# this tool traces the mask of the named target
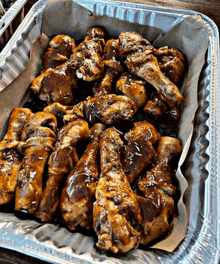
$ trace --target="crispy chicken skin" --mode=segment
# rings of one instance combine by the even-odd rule
[[[77,120],[63,126],[59,131],[57,135],[57,139],[54,150],[49,157],[48,166],[46,186],[43,192],[41,200],[38,208],[36,212],[35,211],[35,216],[46,222],[50,222],[51,221],[59,203],[59,194],[58,190],[61,182],[66,174],[70,172],[71,168],[78,162],[78,158],[76,150],[76,146],[79,141],[88,138],[89,134],[89,127],[87,122],[83,120]]]
[[[43,112],[38,112],[32,116],[26,124],[22,132],[22,140],[26,141],[24,147],[25,152],[24,157],[22,161],[21,168],[18,175],[18,181],[16,189],[15,198],[15,210],[23,210],[33,214],[36,209],[41,199],[42,193],[42,177],[47,160],[48,157],[53,148],[53,144],[55,140],[56,136],[54,132],[56,130],[57,122],[55,116],[49,113]]]
[[[66,62],[54,68],[50,68],[34,79],[31,84],[30,89],[36,93],[37,94],[39,94],[39,98],[44,101],[47,101],[49,105],[50,104],[56,102],[58,102],[64,104],[69,104],[73,99],[73,91],[71,91],[77,87],[77,79],[74,73],[70,68],[69,66],[69,62]]]
[[[101,39],[105,39],[105,37],[106,33],[104,28],[100,26],[92,26],[87,32],[86,34],[88,35],[85,37],[85,41],[89,41],[88,40],[100,38]]]
[[[93,95],[96,97],[102,96],[104,95],[111,94],[113,82],[119,73],[112,69],[109,69],[105,74],[102,79],[101,81],[96,82],[96,83],[92,89]]]
[[[17,176],[20,169],[21,163],[23,157],[20,151],[21,146],[22,148],[21,135],[22,131],[27,121],[32,114],[31,110],[24,108],[14,108],[9,118],[7,131],[3,139],[0,143],[0,204],[4,204],[8,203],[13,199],[17,182]]]
[[[126,72],[122,74],[122,75],[119,79],[116,84],[116,91],[122,93],[122,94],[127,96],[136,102],[138,108],[142,108],[145,103],[146,103],[147,97],[147,93],[145,87],[146,82],[144,80],[137,77],[127,72]]]
[[[122,32],[119,37],[120,46],[119,44],[120,53],[124,56],[126,56],[125,64],[132,73],[142,78],[151,84],[157,91],[159,95],[170,107],[170,108],[174,108],[178,107],[183,100],[183,97],[176,86],[161,72],[157,59],[153,54],[154,49],[147,40],[143,39],[140,35],[135,32]]]
[[[75,230],[80,227],[88,229],[92,226],[92,220],[93,204],[95,193],[96,185],[98,174],[98,149],[99,151],[98,135],[95,133],[93,138],[88,145],[84,153],[81,158],[77,164],[72,170],[68,176],[67,180],[66,185],[62,192],[60,203],[61,212],[64,220],[70,230]],[[100,134],[103,129],[100,130]]]
[[[104,49],[103,61],[106,66],[111,68],[118,72],[122,72],[124,69],[124,68],[121,61],[121,57],[119,53],[119,40],[117,39],[111,39],[106,42]]]
[[[131,189],[128,181],[121,164],[121,154],[123,146],[123,143],[115,129],[111,127],[103,132],[100,142],[101,172],[98,184],[96,190],[96,200],[94,204],[93,215],[93,227],[98,237],[97,247],[102,250],[109,251],[114,253],[121,252],[121,253],[129,251],[130,249],[138,247],[140,239],[140,234],[138,231],[139,224],[141,223],[141,214],[138,202],[136,196]]]
[[[147,172],[146,177],[139,182],[138,185],[142,197],[139,197],[139,203],[141,208],[142,214],[142,233],[141,244],[147,244],[153,241],[159,237],[167,233],[170,229],[169,219],[173,216],[174,212],[174,201],[172,197],[176,190],[176,188],[172,182],[172,174],[174,162],[177,157],[178,157],[182,150],[180,143],[177,139],[168,136],[164,136],[159,139],[157,151],[157,159],[155,165],[151,170]]]
[[[174,84],[178,85],[182,81],[185,69],[185,58],[183,54],[178,50],[173,48],[169,48],[166,46],[158,49],[154,49],[154,53],[157,57],[158,58],[159,66],[161,70]]]
[[[110,125],[117,123],[124,120],[131,121],[133,117],[137,110],[136,103],[131,99],[126,96],[118,96],[114,94],[110,94],[105,96],[97,97],[93,97],[89,98],[85,101],[81,102],[73,107],[72,112],[68,111],[68,114],[64,116],[64,122],[68,122],[75,119],[80,118],[84,119],[90,123],[94,123],[97,119],[105,124]]]
[[[125,143],[123,153],[122,165],[125,173],[128,178],[130,184],[132,184],[135,180],[144,170],[148,166],[153,162],[156,156],[156,153],[154,149],[153,145],[160,137],[160,135],[154,126],[150,123],[146,121],[135,122],[133,128],[124,135],[124,139]]]
[[[87,36],[83,42],[81,43],[74,49],[70,59],[70,63],[72,67],[76,72],[76,76],[80,79],[82,79],[89,82],[99,80],[97,79],[101,78],[104,73],[104,64],[102,59],[101,56],[104,50],[105,41],[103,37],[104,33],[105,32],[100,29],[102,28],[96,29],[98,28],[92,28],[87,31]]]
[[[43,57],[43,71],[45,71],[49,68],[55,68],[69,59],[71,54],[72,54],[73,49],[76,47],[74,39],[67,35],[57,35],[51,39],[49,43],[48,47]]]

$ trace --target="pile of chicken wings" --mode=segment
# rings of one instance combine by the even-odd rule
[[[69,230],[88,229],[93,228],[97,236],[96,246],[102,250],[117,253],[124,253],[142,244],[149,245],[169,234],[171,223],[175,213],[175,196],[178,191],[174,178],[179,156],[182,150],[180,142],[174,137],[167,135],[161,135],[152,123],[138,116],[148,115],[155,121],[165,113],[175,120],[179,120],[181,103],[184,99],[178,88],[182,81],[185,69],[185,58],[181,52],[173,48],[163,47],[157,49],[136,32],[122,32],[117,39],[107,39],[105,29],[97,26],[89,29],[84,40],[78,43],[68,35],[59,35],[52,38],[43,57],[43,71],[33,81],[30,88],[47,105],[39,111],[23,107],[14,108],[9,118],[7,131],[0,143],[0,204],[14,203],[15,210],[28,212],[44,222],[52,222],[58,209]],[[80,92],[82,82],[92,94],[74,104],[74,95]],[[127,125],[121,130],[117,127]]]

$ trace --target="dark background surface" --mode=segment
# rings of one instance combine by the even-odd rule
[[[212,19],[220,30],[220,0],[165,0],[167,1],[161,0],[131,0],[133,1],[128,0],[124,1],[125,0],[119,0],[122,2],[128,2],[140,4],[145,4],[153,6],[168,8],[175,9],[179,9],[192,10],[197,11],[206,15]],[[0,264],[30,264],[28,263],[35,264],[46,264],[47,262],[42,261],[13,251],[2,248],[0,248]],[[29,0],[25,7],[25,13],[27,13],[31,7],[37,0]]]

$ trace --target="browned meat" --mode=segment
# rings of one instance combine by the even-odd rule
[[[119,36],[119,52],[121,56],[125,57],[129,54],[136,52],[140,53],[140,54],[144,52],[145,55],[151,53],[154,49],[154,48],[150,43],[149,41],[145,39],[140,35],[138,33],[134,32],[123,31]]]
[[[145,103],[147,99],[147,93],[145,87],[146,82],[144,80],[137,77],[127,72],[126,72],[122,74],[122,75],[119,79],[116,85],[116,90],[121,93],[127,96],[136,102],[138,108],[142,108]]]
[[[157,91],[159,95],[170,107],[170,108],[174,108],[178,107],[183,100],[183,97],[179,91],[179,89],[161,72],[157,59],[153,54],[149,54],[143,57],[143,53],[135,53],[137,54],[128,55],[126,60],[125,63],[128,67],[131,72],[142,78],[150,83]]]
[[[104,76],[101,81],[96,82],[96,83],[92,90],[95,97],[103,96],[111,93],[113,82],[115,78],[116,78],[118,74],[115,70],[111,69],[109,69]]]
[[[69,62],[67,62],[60,65],[53,69],[51,68],[48,69],[40,75],[33,80],[30,89],[34,91],[35,93],[39,94],[39,98],[44,101],[47,101],[49,104],[54,102],[58,102],[64,104],[69,104],[73,99],[73,94],[72,90],[76,88],[77,86],[77,79],[75,75],[69,66]]]
[[[126,144],[124,145],[123,158],[122,165],[123,163],[123,168],[125,173],[128,178],[130,184],[132,184],[137,177],[143,172],[145,168],[151,164],[155,158],[156,154],[152,144],[154,144],[160,137],[160,135],[154,126],[150,123],[146,121],[135,122],[133,128],[124,135],[124,139]]]
[[[45,71],[49,68],[56,68],[56,67],[69,59],[72,52],[75,47],[75,40],[70,37],[71,36],[65,35],[57,35],[50,40],[48,49],[47,50],[44,55],[43,60],[43,71]]]
[[[176,86],[161,72],[157,59],[153,54],[154,49],[147,40],[143,39],[140,35],[134,32],[122,32],[119,37],[120,44],[119,47],[121,54],[126,57],[125,63],[130,71],[134,74],[142,78],[154,86],[158,93],[161,98],[172,108],[177,108],[183,100],[183,97]]]
[[[64,116],[64,122],[68,122],[77,118],[81,118],[85,119],[88,123],[94,123],[96,119],[104,123],[109,125],[114,124],[123,120],[132,121],[133,117],[137,110],[136,103],[131,99],[126,96],[118,96],[114,94],[110,94],[105,96],[88,98],[86,101],[81,102],[73,107],[72,113],[68,112],[68,114]]]
[[[43,112],[38,112],[32,116],[26,124],[23,130],[22,135],[22,140],[26,141],[24,147],[25,151],[24,156],[18,176],[18,183],[16,188],[15,199],[15,210],[22,210],[27,211],[30,213],[34,213],[41,199],[42,193],[42,177],[47,159],[49,155],[53,148],[53,144],[55,140],[55,136],[54,131],[56,130],[57,122],[55,116],[49,113]]]
[[[99,138],[99,137],[106,128],[106,125],[99,123],[94,124],[91,128],[90,127],[89,134],[91,139],[98,138]]]
[[[47,106],[42,110],[45,112],[47,112],[52,114],[56,116],[57,119],[63,119],[63,116],[69,113],[71,114],[73,107],[74,106],[63,105],[59,103],[56,102],[52,104]]]
[[[141,193],[142,197],[139,198],[139,201],[142,213],[142,233],[141,244],[147,244],[164,235],[170,230],[170,219],[174,213],[174,201],[171,196],[175,193],[176,189],[172,182],[172,170],[175,164],[174,161],[179,155],[182,149],[178,140],[177,139],[165,136],[160,138],[158,145],[157,154],[157,160],[155,166],[149,171],[144,179],[139,182],[138,186]]]
[[[24,127],[29,118],[32,114],[31,110],[24,108],[14,108],[9,118],[7,131],[3,139],[0,143],[0,204],[5,204],[9,202],[13,199],[17,182],[17,176],[20,169],[21,163],[23,156],[19,150],[22,146],[21,141],[21,134]]]
[[[101,78],[104,73],[104,64],[102,60],[101,55],[103,52],[103,48],[105,44],[104,38],[103,38],[105,34],[103,30],[99,27],[93,27],[87,31],[87,36],[83,42],[79,44],[79,46],[75,48],[72,55],[71,56],[70,62],[72,67],[76,72],[76,76],[80,79],[82,79],[89,82],[99,80],[97,79]]]
[[[99,146],[97,138],[94,138],[87,146],[86,150],[77,164],[72,170],[69,175],[67,179],[66,187],[63,189],[60,202],[60,206],[62,215],[67,225],[70,230],[75,230],[81,226],[82,227],[88,229],[92,226],[92,220],[93,204],[98,174],[98,152]]]
[[[121,58],[119,52],[119,40],[117,39],[112,39],[108,40],[105,46],[104,51],[105,53],[103,57],[103,61],[106,66],[111,68],[118,72],[122,72],[124,69],[123,64],[122,66]]]
[[[58,190],[61,182],[66,174],[70,172],[71,168],[78,162],[78,158],[76,150],[76,146],[79,141],[88,138],[89,134],[89,127],[87,122],[83,120],[77,120],[63,126],[59,131],[57,135],[57,141],[54,150],[49,158],[48,164],[48,168],[46,186],[43,192],[41,200],[38,208],[34,215],[43,221],[47,222],[51,221],[59,203],[59,194]]]
[[[158,58],[159,65],[161,70],[174,84],[178,85],[182,81],[184,73],[185,64],[185,60],[184,56],[179,50],[165,46],[154,50],[154,53]]]
[[[85,37],[85,41],[86,41],[93,39],[98,39],[96,38],[104,39],[105,37],[105,33],[106,35],[104,28],[100,26],[92,26],[87,32],[86,34],[88,35]]]
[[[110,251],[115,253],[120,252],[126,252],[133,248],[139,247],[140,235],[137,230],[142,218],[141,217],[139,205],[136,196],[131,189],[128,181],[121,164],[121,154],[123,146],[123,143],[119,135],[114,128],[109,128],[102,133],[102,137],[100,142],[101,170],[100,178],[96,190],[96,200],[94,204],[93,217],[93,226],[98,238],[97,247],[106,251]]]
[[[168,108],[165,102],[159,96],[156,91],[152,91],[151,95],[149,99],[144,107],[143,111],[147,114],[151,116],[154,120],[158,119],[158,118],[169,109],[166,108]]]

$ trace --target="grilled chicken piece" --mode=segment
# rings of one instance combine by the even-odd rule
[[[154,50],[154,54],[158,57],[159,66],[164,75],[168,77],[173,83],[177,85],[180,84],[182,79],[183,79],[185,64],[185,60],[184,56],[179,50],[165,46]]]
[[[106,66],[111,68],[118,72],[120,72],[124,71],[124,68],[121,61],[121,57],[119,53],[119,40],[117,39],[109,39],[105,45],[104,52],[103,61]]]
[[[131,72],[142,78],[147,81],[156,88],[157,91],[160,97],[169,105],[171,109],[174,108],[178,107],[183,100],[183,97],[179,91],[179,89],[161,72],[157,59],[153,54],[149,54],[143,57],[143,53],[135,53],[137,54],[132,54],[127,56],[125,63],[128,67]]]
[[[109,69],[104,76],[101,81],[97,81],[95,85],[92,90],[95,97],[103,96],[111,93],[112,87],[113,82],[115,78],[116,78],[118,74],[119,73],[112,69]]]
[[[0,143],[0,204],[4,204],[8,203],[13,199],[17,182],[17,176],[20,169],[21,163],[23,157],[20,151],[21,146],[22,148],[21,139],[21,134],[24,127],[29,118],[32,114],[31,110],[26,108],[14,108],[11,114],[9,119],[7,131],[3,139]]]
[[[94,97],[90,98],[85,101],[81,102],[73,107],[72,113],[68,112],[68,114],[64,116],[64,122],[68,122],[77,118],[81,118],[85,119],[88,123],[94,123],[96,119],[106,124],[111,125],[124,120],[131,121],[133,117],[137,110],[136,103],[131,99],[126,96],[118,96],[114,94],[111,94],[99,97]]]
[[[97,247],[103,250],[115,253],[120,252],[126,252],[133,248],[137,248],[140,240],[140,233],[137,231],[142,218],[137,198],[131,189],[128,181],[121,164],[121,154],[123,146],[123,143],[119,135],[114,128],[109,128],[102,133],[102,137],[100,141],[101,169],[100,178],[96,190],[96,200],[94,204],[93,215],[93,226],[98,238]]]
[[[69,59],[71,54],[72,54],[73,49],[76,47],[74,39],[67,35],[57,35],[50,40],[48,48],[43,57],[43,71],[45,71],[49,68],[55,68]]]
[[[96,38],[104,39],[106,34],[106,33],[103,27],[99,26],[92,26],[87,32],[86,34],[88,35],[85,37],[85,41],[87,41],[93,39],[98,39]]]
[[[146,103],[147,97],[147,93],[145,87],[146,82],[143,80],[127,72],[124,72],[117,82],[116,87],[117,92],[119,92],[127,96],[136,102],[138,108],[142,108],[145,103]]]
[[[176,86],[161,72],[157,59],[152,53],[154,49],[147,40],[143,39],[140,35],[134,32],[122,32],[119,37],[120,46],[119,44],[121,54],[126,57],[125,63],[130,71],[134,74],[142,78],[154,86],[158,93],[161,98],[169,105],[171,109],[178,107],[183,100],[183,97]]]
[[[106,125],[99,123],[94,124],[91,128],[90,127],[89,134],[91,139],[95,138],[99,138],[99,137],[106,128]]]
[[[63,116],[69,113],[71,114],[72,112],[73,106],[63,105],[59,103],[56,102],[52,104],[47,106],[42,110],[45,112],[47,112],[52,114],[56,116],[57,119],[63,119]]]
[[[146,167],[150,165],[155,158],[156,154],[155,150],[154,150],[153,146],[160,137],[160,135],[154,126],[150,123],[146,121],[135,122],[133,128],[124,135],[124,140],[126,144],[124,145],[122,165],[125,173],[128,178],[130,184],[132,184],[139,175],[143,172]]]
[[[92,128],[91,132],[91,136],[92,140],[87,146],[86,150],[77,164],[72,170],[67,178],[66,187],[63,189],[60,202],[60,206],[63,218],[67,225],[70,230],[75,230],[80,227],[88,229],[92,226],[92,219],[93,205],[98,174],[98,154],[99,146],[98,139],[104,128],[101,124]]]
[[[49,105],[50,104],[54,102],[58,102],[64,104],[69,104],[73,99],[73,94],[72,90],[76,88],[77,86],[77,79],[75,75],[69,66],[69,62],[66,62],[62,64],[53,69],[51,68],[48,69],[40,75],[33,80],[30,89],[36,93],[37,94],[39,94],[39,98],[44,101],[47,101]]]
[[[77,120],[63,126],[59,131],[57,135],[57,139],[54,150],[49,157],[48,166],[46,186],[43,192],[41,200],[38,208],[36,212],[35,211],[35,216],[39,218],[46,223],[51,221],[59,203],[59,192],[58,192],[61,181],[62,182],[64,175],[70,172],[71,168],[78,162],[78,158],[76,150],[76,146],[79,141],[88,138],[89,134],[89,127],[87,122],[83,120]]]
[[[147,114],[149,115],[155,120],[157,119],[168,110],[168,108],[166,104],[159,96],[156,91],[152,91],[152,92],[149,99],[144,107],[143,111]]]
[[[22,136],[21,137],[23,141],[26,141],[24,147],[25,151],[24,156],[18,176],[18,183],[16,188],[15,199],[15,210],[23,210],[33,214],[36,209],[41,199],[42,193],[42,177],[47,159],[49,155],[53,148],[53,144],[56,136],[54,132],[56,130],[57,122],[55,116],[49,113],[43,112],[38,112],[32,116],[26,124],[22,132]]]
[[[119,38],[119,52],[121,56],[125,57],[130,54],[133,53],[140,53],[140,54],[144,52],[145,55],[153,52],[154,48],[150,43],[150,42],[137,33],[133,31],[133,32],[124,31],[120,33]]]
[[[72,67],[76,72],[76,76],[80,79],[82,79],[89,82],[99,80],[97,79],[101,78],[104,73],[104,64],[102,60],[101,55],[103,52],[103,48],[105,44],[104,38],[102,38],[104,33],[105,32],[100,30],[102,29],[97,30],[97,27],[93,28],[92,28],[87,32],[87,36],[83,42],[79,44],[79,46],[74,49],[70,59],[70,63]]]
[[[146,177],[137,184],[141,193],[142,197],[139,197],[139,203],[141,208],[142,214],[142,233],[141,244],[147,244],[164,235],[170,230],[169,220],[173,216],[174,212],[174,201],[171,196],[175,193],[176,189],[172,182],[172,169],[175,164],[176,159],[180,154],[182,149],[178,140],[174,138],[165,136],[160,138],[158,145],[157,152],[157,160],[155,166],[149,171],[147,173]]]

